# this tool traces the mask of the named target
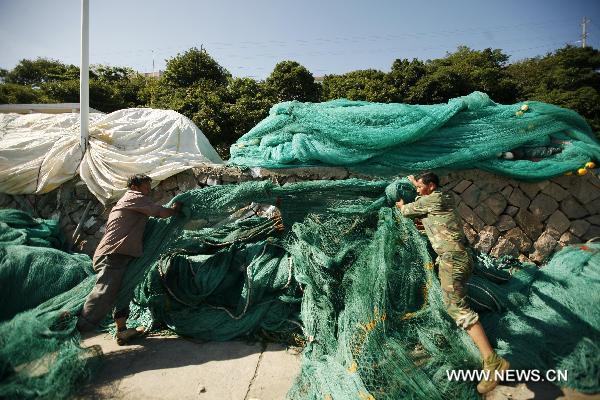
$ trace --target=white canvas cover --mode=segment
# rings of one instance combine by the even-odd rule
[[[55,114],[0,114],[0,192],[11,194],[47,193],[79,173],[91,192],[104,204],[116,199],[125,191],[127,178],[132,174],[141,173],[149,175],[156,183],[189,168],[207,163],[222,163],[221,159],[202,132],[186,117],[174,111],[143,108],[121,110],[108,114],[90,113],[90,136],[88,149],[83,156],[79,144],[79,113]]]

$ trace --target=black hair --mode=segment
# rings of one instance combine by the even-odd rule
[[[127,183],[127,185],[130,189],[134,186],[138,186],[138,187],[145,182],[151,182],[152,180],[149,176],[142,174],[136,174],[134,175],[129,177]]]
[[[422,182],[426,185],[433,183],[438,187],[440,186],[439,182],[439,178],[435,173],[431,172],[424,172],[418,176],[417,180],[422,180]]]

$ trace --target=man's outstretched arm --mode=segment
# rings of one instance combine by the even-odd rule
[[[176,215],[180,212],[182,206],[182,202],[176,202],[172,204],[170,208],[164,207],[152,202],[148,200],[148,201],[143,204],[138,204],[134,206],[128,207],[130,209],[152,217],[161,218],[167,218]]]
[[[181,210],[182,204],[181,202],[174,202],[170,208],[168,208],[160,206],[159,212],[157,216],[157,217],[162,218],[166,218],[179,214]]]
[[[428,214],[429,210],[426,199],[423,197],[419,197],[413,203],[405,204],[403,199],[402,199],[396,203],[396,207],[399,208],[403,216],[410,218],[423,217]]]

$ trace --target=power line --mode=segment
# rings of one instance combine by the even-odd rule
[[[267,59],[280,59],[291,58],[300,59],[306,56],[319,56],[342,57],[351,54],[362,54],[366,55],[392,53],[400,51],[407,52],[417,50],[433,50],[448,49],[448,44],[434,46],[402,48],[394,47],[371,48],[367,49],[353,50],[323,51],[295,52],[293,57],[284,56],[277,54],[257,54],[250,56],[240,56],[236,54],[225,54],[220,56],[221,63],[229,69],[234,69],[241,70],[234,65],[240,61],[245,61]],[[543,48],[550,50],[559,46],[575,43],[562,40],[553,39],[539,44],[541,45],[524,47],[504,49],[507,54],[512,55],[527,51]],[[243,68],[247,74],[254,72],[262,71],[268,68],[260,66],[252,67],[247,66]],[[230,62],[233,58],[239,60]],[[233,64],[228,67],[227,64]]]
[[[220,50],[224,47],[234,47],[237,49],[245,49],[255,46],[267,46],[290,47],[291,44],[297,43],[303,46],[314,46],[315,42],[344,43],[357,43],[361,41],[393,41],[391,40],[418,38],[437,36],[446,37],[450,35],[465,33],[470,33],[473,35],[486,35],[492,33],[510,30],[521,27],[533,28],[551,25],[573,23],[568,20],[562,19],[560,20],[553,20],[537,23],[518,24],[481,28],[473,28],[453,30],[446,30],[422,32],[413,32],[400,34],[349,36],[351,37],[320,37],[309,39],[298,39],[289,41],[273,40],[264,41],[216,42],[208,42],[214,50]],[[102,52],[94,53],[96,57],[111,55],[115,55],[135,53],[150,53],[154,50],[158,54],[163,54],[167,52],[179,51],[193,47],[197,47],[197,43],[189,43],[179,46],[172,46],[147,49]]]
[[[444,44],[425,47],[421,46],[416,46],[406,47],[398,45],[385,47],[362,49],[358,50],[354,49],[326,50],[311,50],[307,52],[294,52],[294,56],[302,56],[306,55],[313,56],[339,56],[349,54],[362,54],[403,51],[424,50],[447,49],[455,46],[444,43]],[[221,56],[230,59],[246,60],[244,61],[266,58],[274,58],[279,57],[282,55],[272,52],[266,53],[256,53],[252,55],[242,55],[235,53],[227,53],[221,54]],[[554,44],[559,43],[563,44],[568,42],[563,40],[561,41],[557,41],[558,37],[556,37],[541,43],[550,43]],[[529,41],[548,39],[548,36],[530,37]]]
[[[261,53],[255,53],[251,55],[246,55],[238,53],[225,53],[215,52],[217,57],[223,61],[230,60],[238,60],[233,63],[246,62],[256,60],[274,58],[272,59],[291,58],[297,59],[308,56],[312,57],[319,56],[344,56],[348,54],[370,54],[393,53],[400,53],[397,57],[401,54],[417,50],[422,51],[443,49],[450,51],[460,44],[464,44],[476,48],[485,43],[481,40],[466,43],[444,44],[425,47],[421,46],[413,46],[407,47],[399,44],[392,46],[384,46],[376,48],[370,47],[366,49],[328,49],[318,50],[312,49],[308,51],[296,51],[292,54],[283,54],[276,51],[272,51]],[[529,41],[534,41],[544,39],[550,39],[543,42],[540,46],[536,46],[516,49],[503,49],[503,51],[509,54],[531,49],[546,47],[552,45],[569,43],[568,41],[562,40],[557,37],[533,37],[529,36]],[[120,52],[119,54],[123,56],[129,55],[132,53]]]
[[[512,53],[516,53],[524,51],[532,50],[536,49],[541,48],[553,47],[559,45],[573,44],[577,42],[566,42],[562,41],[560,42],[547,43],[542,45],[531,47],[516,49],[510,49],[506,50]]]
[[[292,58],[298,60],[303,57],[328,56],[343,56],[349,54],[371,54],[392,53],[443,49],[450,51],[463,44],[475,48],[485,40],[487,45],[491,39],[485,37],[481,39],[472,40],[474,36],[485,35],[508,31],[514,35],[514,42],[521,42],[522,37],[526,34],[528,42],[545,39],[551,39],[539,45],[516,49],[502,49],[506,53],[516,53],[570,42],[559,41],[546,35],[538,37],[530,35],[536,30],[548,25],[572,24],[572,20],[563,19],[534,23],[462,29],[404,33],[402,34],[372,35],[302,39],[287,41],[275,40],[259,41],[225,42],[208,42],[210,52],[216,55],[224,64],[233,64],[251,60]],[[167,57],[171,54],[185,51],[193,47],[200,48],[205,51],[207,41],[201,44],[195,43],[189,43],[179,46],[157,47],[150,49],[143,49],[116,51],[93,53],[94,58],[106,58],[111,56],[124,59],[119,63],[132,64],[130,57],[151,56],[154,70],[154,56],[161,55]],[[369,44],[367,49],[354,48],[319,49],[319,44],[345,45],[335,47],[346,47],[366,41],[375,42],[381,45],[391,41],[409,38],[414,39],[439,36],[445,39],[449,36],[458,36],[464,33],[469,33],[468,40],[457,39],[453,45],[444,39],[444,44],[425,47],[419,46],[404,47],[400,42],[390,46],[375,47]],[[300,47],[311,47],[305,51],[295,51],[291,54],[283,54],[278,48],[290,49],[294,43],[298,43]],[[254,53],[246,56],[243,52],[227,53],[222,53],[223,50],[235,49],[253,49]],[[275,46],[264,52],[258,52],[258,47]],[[502,40],[511,42],[512,40],[509,36],[502,35]],[[137,60],[134,64],[138,65],[141,70],[147,69],[142,66]],[[259,68],[246,68],[246,72],[255,71]],[[529,30],[518,29],[520,26]]]

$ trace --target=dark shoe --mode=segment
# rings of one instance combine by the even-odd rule
[[[123,345],[127,344],[130,340],[143,335],[145,331],[144,327],[141,326],[136,328],[129,328],[122,331],[116,333],[115,336],[118,345]]]

